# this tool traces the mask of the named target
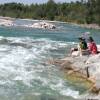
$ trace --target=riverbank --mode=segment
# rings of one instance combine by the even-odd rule
[[[96,24],[80,24],[67,22],[56,21],[55,19],[55,21],[45,20],[40,20],[26,19],[21,19],[24,20],[30,20],[37,21],[50,22],[51,23],[56,22],[57,24],[57,22],[61,23],[65,23],[68,24],[66,23],[74,25],[85,28],[91,29],[95,29],[99,30],[100,28],[100,26]],[[13,25],[14,20],[18,20],[16,18],[6,17],[4,17],[0,16],[0,25],[5,26],[13,26],[14,24]]]
[[[45,20],[31,20],[31,21],[35,21],[29,24],[16,24],[16,21],[18,19],[10,18],[10,17],[0,17],[0,24],[1,26],[7,26],[10,27],[10,26],[20,26],[20,27],[27,27],[27,28],[38,28],[38,29],[56,29],[56,26],[51,22],[50,21],[45,21]],[[27,20],[30,21],[30,19],[23,19],[23,20]],[[22,20],[22,19],[21,19]],[[36,21],[36,22],[35,22]]]
[[[67,23],[78,26],[83,28],[92,29],[100,30],[100,26],[99,25],[94,23],[95,24],[83,24],[73,23],[67,22]]]
[[[15,18],[8,17],[4,17],[0,16],[0,25],[3,26],[13,26],[14,25],[13,22]]]
[[[100,26],[96,24],[80,24],[80,26],[84,28],[95,29],[100,29]]]

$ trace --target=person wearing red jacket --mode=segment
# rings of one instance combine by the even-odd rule
[[[89,37],[88,41],[89,41],[88,47],[90,54],[97,54],[98,53],[96,44],[93,39],[92,37]]]

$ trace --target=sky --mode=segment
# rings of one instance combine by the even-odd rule
[[[26,4],[37,3],[44,3],[48,1],[49,0],[0,0],[0,4],[13,2],[22,3]],[[53,0],[56,2],[66,2],[77,1],[81,1],[79,0]]]

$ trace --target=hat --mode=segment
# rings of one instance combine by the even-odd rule
[[[86,40],[84,39],[86,38],[82,37],[77,38],[80,40]]]
[[[92,37],[89,37],[88,41],[93,42],[94,41]]]
[[[90,34],[90,32],[86,32],[83,34],[88,35]]]

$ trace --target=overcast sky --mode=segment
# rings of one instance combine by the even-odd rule
[[[26,4],[37,3],[44,3],[48,1],[49,0],[0,0],[0,4],[3,3],[13,2],[17,2],[20,3],[18,2]],[[53,0],[56,2],[64,2],[77,1],[81,1],[79,0]]]

